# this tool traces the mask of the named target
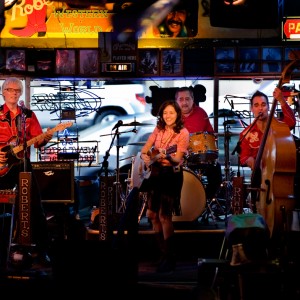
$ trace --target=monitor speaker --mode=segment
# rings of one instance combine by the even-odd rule
[[[65,203],[74,203],[74,161],[43,161],[41,162],[32,162],[33,172],[37,180],[40,190],[42,202]]]

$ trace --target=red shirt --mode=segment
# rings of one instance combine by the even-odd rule
[[[187,117],[183,116],[183,119],[184,125],[190,133],[201,132],[208,132],[213,133],[214,131],[207,114],[204,109],[198,106],[194,105],[192,112]]]
[[[260,147],[261,141],[263,137],[263,132],[258,128],[256,124],[251,128],[251,129],[245,138],[243,140],[243,137],[247,132],[250,125],[243,130],[240,134],[240,142],[242,139],[240,150],[240,162],[242,166],[245,166],[246,164],[247,159],[250,157],[256,158],[258,151]],[[294,114],[292,110],[288,104],[286,104],[281,106],[283,115],[283,118],[278,120],[282,121],[287,124],[290,129],[294,128],[296,124],[296,120]]]
[[[18,113],[15,115],[12,114],[5,103],[0,109],[0,148],[1,148],[9,144],[13,145],[11,146],[22,145],[24,142],[24,136],[26,137],[26,142],[34,138],[43,133],[41,126],[34,112],[30,110],[26,109],[25,111],[26,119],[26,134],[24,135],[24,127],[21,121],[21,116],[22,112],[20,107],[18,107]],[[37,140],[34,144],[37,148]],[[30,151],[28,151],[28,158],[30,154]]]

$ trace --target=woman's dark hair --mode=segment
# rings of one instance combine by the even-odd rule
[[[260,91],[256,91],[252,96],[250,99],[250,103],[252,107],[253,103],[253,99],[256,97],[264,97],[266,100],[267,105],[269,106],[269,100],[267,95]]]
[[[166,124],[163,118],[163,112],[166,107],[170,105],[171,106],[173,106],[177,114],[177,118],[176,119],[174,128],[174,132],[179,133],[180,131],[184,126],[183,127],[182,115],[180,107],[174,100],[168,100],[164,102],[163,102],[160,107],[159,110],[157,123],[157,127],[161,130],[165,128]]]

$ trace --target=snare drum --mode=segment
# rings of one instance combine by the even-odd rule
[[[216,139],[214,135],[214,134],[206,132],[197,132],[190,135],[189,150],[189,154],[187,159],[188,163],[188,166],[193,165],[191,166],[196,165],[204,163],[215,163],[215,162],[218,157],[218,150],[216,144]]]

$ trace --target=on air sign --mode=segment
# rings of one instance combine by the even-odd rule
[[[285,19],[282,23],[282,39],[285,40],[300,40],[300,17],[298,18],[289,18]]]

